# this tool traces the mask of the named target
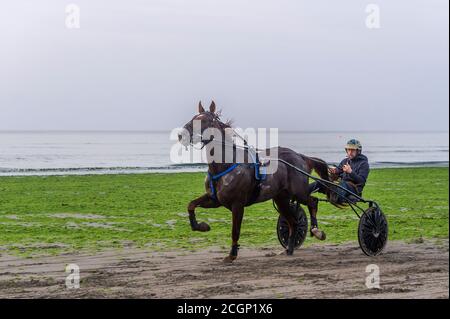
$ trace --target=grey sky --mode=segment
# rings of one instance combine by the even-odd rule
[[[183,124],[192,117],[200,98],[206,107],[213,98],[226,118],[235,118],[235,125],[242,127],[275,127],[293,130],[448,130],[448,52],[448,0],[335,1],[261,0],[194,0],[128,1],[94,0],[53,1],[45,0],[4,0],[0,6],[0,130],[48,130],[59,129],[82,130],[146,130],[169,129]],[[81,10],[81,29],[66,29],[65,24],[65,5],[72,2],[79,5]],[[380,6],[381,29],[367,29],[365,6],[372,2]]]

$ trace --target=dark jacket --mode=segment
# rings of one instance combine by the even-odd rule
[[[357,185],[358,193],[362,193],[363,188],[365,185],[370,170],[369,166],[368,159],[365,155],[359,153],[355,158],[351,160],[347,158],[341,161],[337,168],[337,172],[341,178],[345,181],[349,181]],[[345,164],[349,164],[352,169],[352,173],[350,174],[343,172],[342,168]]]

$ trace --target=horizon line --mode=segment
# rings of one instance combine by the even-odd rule
[[[20,130],[21,129],[13,130],[1,130],[0,128],[0,133],[167,133],[174,129],[139,130],[120,130],[122,129],[114,130],[109,129],[101,130],[92,130],[88,129],[84,130],[60,129],[42,129]],[[305,130],[283,129],[278,129],[279,132],[288,133],[449,133],[449,130]],[[270,127],[265,129],[271,129]]]

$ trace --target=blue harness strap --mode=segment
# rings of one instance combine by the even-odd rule
[[[211,195],[213,199],[217,200],[215,187],[214,186],[214,181],[218,180],[219,179],[233,170],[240,164],[238,163],[234,163],[234,164],[224,171],[215,175],[212,175],[212,174],[208,172],[209,184],[211,191],[212,195]],[[256,180],[260,181],[266,179],[266,169],[267,168],[263,167],[263,172],[261,175],[260,170],[260,166],[259,161],[257,153],[255,159],[252,154],[249,152],[251,156],[253,161],[250,165],[254,167],[255,171],[255,176]]]
[[[218,174],[214,175],[213,175],[208,172],[209,183],[212,195],[213,198],[216,199],[216,193],[213,181],[220,179],[223,176],[227,174],[236,168],[236,167],[240,164],[236,163],[234,164],[224,171]]]
[[[266,178],[266,168],[264,167],[262,167],[263,171],[262,175],[260,172],[260,165],[257,161],[257,163],[253,163],[252,166],[254,166],[255,170],[255,176],[256,180],[260,181],[261,180],[265,180]]]
[[[263,172],[264,173],[260,174],[260,165],[259,161],[258,154],[256,154],[256,158],[254,157],[253,156],[251,152],[249,152],[249,153],[252,158],[253,162],[251,165],[254,167],[255,171],[255,179],[259,181],[267,179],[266,178],[266,168],[262,166]]]

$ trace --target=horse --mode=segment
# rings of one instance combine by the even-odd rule
[[[178,137],[179,142],[186,147],[200,142],[202,147],[211,145],[217,140],[215,136],[207,138],[206,129],[213,129],[221,133],[225,140],[218,143],[222,149],[216,148],[206,152],[208,165],[208,174],[205,180],[205,194],[191,201],[187,207],[191,229],[195,231],[205,232],[210,230],[210,226],[206,223],[197,221],[195,211],[197,207],[210,208],[224,207],[232,212],[232,243],[230,253],[224,258],[224,262],[232,263],[238,255],[240,231],[245,207],[272,199],[278,207],[279,213],[286,218],[289,228],[289,236],[286,254],[293,255],[295,242],[295,232],[297,224],[297,219],[290,208],[290,202],[294,200],[308,207],[311,223],[310,234],[320,240],[324,240],[326,236],[324,232],[319,229],[316,216],[318,208],[318,199],[310,195],[308,188],[308,177],[280,161],[275,172],[266,175],[264,179],[257,179],[258,173],[254,171],[264,164],[254,162],[248,148],[239,148],[229,133],[232,128],[230,122],[223,123],[220,118],[220,112],[216,112],[216,106],[213,100],[207,112],[199,101],[198,112],[183,128]],[[320,159],[306,156],[286,147],[278,147],[263,150],[266,155],[276,153],[279,158],[309,173],[314,170],[322,179],[329,180],[328,164]],[[194,120],[200,122],[201,134],[194,134]],[[247,161],[237,162],[239,149],[243,152]],[[232,149],[232,158],[225,159],[227,147]],[[214,152],[222,150],[221,159],[213,158]]]

